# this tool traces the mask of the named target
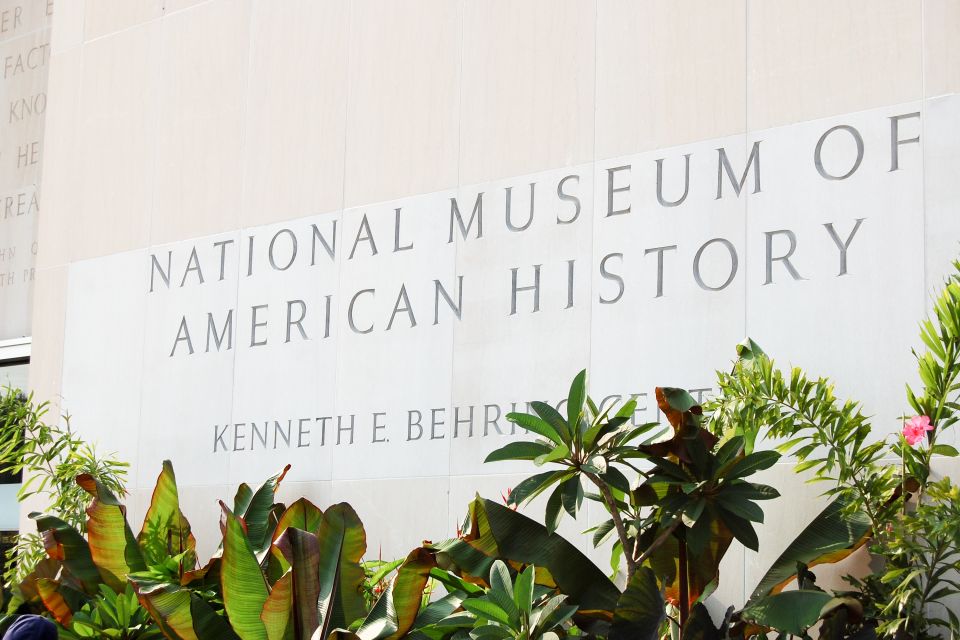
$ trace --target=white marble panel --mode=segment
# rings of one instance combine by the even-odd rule
[[[456,243],[457,274],[464,277],[464,310],[454,334],[453,406],[463,421],[451,443],[450,474],[506,473],[524,466],[498,462],[495,468],[482,464],[486,454],[518,436],[504,415],[532,400],[545,400],[555,404],[566,397],[572,377],[589,363],[592,178],[589,164],[460,189],[456,197],[461,218],[451,220],[449,206],[438,223]],[[477,221],[469,226],[477,203],[482,201],[482,235]],[[473,425],[467,421],[473,407]],[[557,195],[561,187],[566,201]]]
[[[246,436],[242,429],[234,429],[233,398],[234,363],[239,341],[249,327],[250,317],[237,308],[241,248],[239,232],[167,246],[154,246],[147,252],[139,252],[140,262],[135,266],[136,287],[132,294],[146,295],[141,434],[136,485],[152,485],[164,459],[175,460],[178,479],[186,484],[210,483],[212,479],[228,478],[231,460],[228,450],[241,445]],[[231,316],[234,335],[224,328]],[[169,275],[169,287],[161,275],[161,269]],[[160,267],[154,267],[153,255]]]
[[[628,396],[637,396],[636,422],[655,421],[658,415],[654,392],[657,386],[684,387],[701,399],[712,387],[715,369],[724,368],[735,355],[734,347],[744,336],[744,297],[749,274],[745,268],[745,212],[756,185],[752,168],[739,195],[724,173],[718,198],[718,169],[722,148],[739,181],[748,158],[744,135],[732,137],[597,163],[596,173],[594,236],[590,383],[596,401],[621,402]],[[658,161],[661,168],[661,190],[657,190]],[[689,160],[689,185],[686,179],[687,156]]]
[[[760,140],[764,161],[763,188],[749,201],[745,268],[747,275],[747,333],[783,366],[803,366],[812,376],[825,375],[835,380],[839,397],[862,400],[866,413],[873,416],[877,437],[896,429],[906,405],[902,385],[912,379],[915,366],[909,349],[917,343],[917,324],[924,310],[923,207],[922,153],[917,143],[898,144],[898,170],[891,171],[891,117],[919,112],[919,104],[907,104],[761,132],[750,139]],[[815,164],[815,151],[822,134],[837,126],[853,127],[862,140],[862,162],[848,178],[831,180],[821,176]],[[828,175],[842,176],[853,168],[858,156],[856,137],[850,129],[835,129],[821,146],[821,166]],[[899,140],[910,140],[920,132],[919,118],[909,116],[899,121]],[[774,260],[789,253],[792,237],[796,248],[789,258],[794,274],[784,260]],[[838,243],[849,241],[844,265]]]
[[[367,536],[367,551],[364,559],[373,560],[379,559],[390,560],[404,557],[412,550],[422,545],[425,540],[438,541],[454,536],[457,530],[450,525],[447,510],[450,481],[446,478],[395,478],[387,482],[380,480],[338,480],[333,482],[331,503],[348,502],[355,510],[363,523]],[[320,505],[325,509],[328,505]]]
[[[148,382],[142,375],[145,332],[146,294],[143,283],[145,251],[118,254],[101,260],[77,262],[68,268],[66,291],[66,322],[64,330],[63,383],[59,410],[71,416],[71,426],[88,441],[96,445],[101,453],[115,452],[121,460],[135,465],[129,479],[132,487],[137,485],[135,472],[141,438],[144,432],[141,420],[141,402],[146,396],[144,384]],[[116,345],[110,356],[105,358],[104,350],[107,345]]]
[[[334,323],[339,301],[336,296],[339,274],[338,261],[331,259],[320,241],[314,239],[314,228],[330,239],[334,230],[343,228],[340,214],[330,214],[244,230],[242,255],[248,256],[250,237],[254,237],[252,265],[245,257],[240,275],[236,323],[236,352],[233,376],[233,411],[235,427],[246,434],[242,449],[231,452],[231,482],[253,482],[261,476],[268,477],[290,462],[296,477],[302,480],[323,480],[331,478],[332,427],[330,420],[324,421],[323,416],[335,417],[336,343],[340,326]],[[330,296],[330,319],[327,315],[327,296]]]
[[[381,477],[444,476],[449,473],[449,453],[452,428],[450,410],[452,367],[451,347],[457,317],[437,287],[442,287],[456,307],[459,299],[453,244],[447,243],[446,227],[438,221],[438,213],[447,209],[453,192],[440,193],[348,210],[344,213],[338,253],[341,264],[339,290],[335,404],[338,423],[330,437],[335,449],[332,462],[334,480]],[[470,296],[464,288],[463,301]]]

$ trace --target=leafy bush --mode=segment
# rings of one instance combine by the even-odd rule
[[[0,395],[0,474],[22,474],[24,481],[18,493],[20,502],[39,494],[49,505],[49,509],[81,532],[85,531],[88,494],[74,481],[78,475],[87,474],[98,478],[102,484],[118,495],[124,495],[128,463],[119,461],[114,454],[101,455],[94,446],[83,441],[71,430],[69,416],[64,416],[64,426],[49,425],[44,420],[49,404],[43,403],[38,405],[19,391],[8,387]],[[27,533],[19,536],[17,545],[8,551],[3,578],[6,588],[14,588],[33,572],[46,555],[40,535]]]

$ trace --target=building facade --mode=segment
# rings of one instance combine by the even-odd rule
[[[0,339],[17,341],[7,362],[29,363],[27,386],[90,440],[130,462],[130,517],[141,518],[163,459],[172,459],[202,552],[215,546],[219,500],[290,465],[280,497],[307,496],[322,506],[349,500],[366,523],[371,551],[398,557],[424,540],[452,536],[474,493],[496,498],[532,472],[525,464],[483,464],[487,452],[521,436],[504,416],[533,399],[560,403],[574,374],[588,368],[591,392],[604,406],[637,397],[636,422],[657,421],[654,386],[682,386],[705,398],[747,335],[780,361],[835,378],[839,395],[862,400],[878,434],[897,431],[906,405],[902,386],[917,379],[911,351],[930,298],[960,251],[960,4],[951,0],[895,2],[546,0],[533,2],[454,0],[383,1],[137,0],[4,0],[0,15],[21,30],[1,40],[5,67],[0,181],[5,215],[0,218],[0,258],[18,259],[0,293]],[[769,503],[758,555],[737,547],[727,554],[719,599],[740,605],[761,572],[822,503],[785,460],[763,477],[791,498]],[[589,512],[583,523],[566,522],[562,532],[593,554],[580,532],[601,514]]]

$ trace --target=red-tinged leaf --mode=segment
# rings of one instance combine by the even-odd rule
[[[319,573],[320,592],[318,604],[321,632],[320,637],[325,638],[332,629],[347,628],[352,623],[363,618],[366,614],[365,602],[361,590],[365,575],[360,563],[366,550],[366,536],[361,521],[351,506],[345,503],[339,503],[329,508],[326,512],[318,534],[320,564]]]
[[[699,517],[704,518],[710,517],[710,529],[703,549],[697,555],[688,548],[688,603],[691,607],[703,595],[710,592],[717,586],[719,578],[719,565],[733,539],[733,535],[720,519],[713,514],[704,513]],[[665,579],[664,590],[665,598],[674,605],[680,604],[679,556],[679,540],[672,535],[651,554],[647,564],[652,567],[655,573]],[[646,540],[641,538],[641,548],[645,548],[658,532],[652,529]]]
[[[318,604],[320,589],[318,580],[320,557],[319,543],[316,535],[291,526],[285,530],[273,547],[275,553],[279,553],[292,571],[293,590],[295,595],[294,608],[295,623],[300,637],[310,638],[319,626]]]
[[[158,564],[168,557],[195,550],[196,542],[189,523],[181,511],[175,475],[170,461],[164,461],[153,492],[150,504],[137,540],[149,564]],[[195,554],[191,553],[185,562],[184,571],[192,571],[195,567]]]
[[[387,640],[398,640],[407,634],[415,622],[423,600],[423,593],[429,580],[431,570],[437,566],[434,554],[421,547],[411,552],[399,569],[393,583],[391,593],[397,629]]]
[[[54,618],[58,622],[65,627],[69,626],[73,616],[73,612],[59,591],[59,583],[48,579],[43,578],[36,581],[37,591],[44,606]]]
[[[276,541],[287,528],[294,527],[317,535],[323,518],[323,511],[306,498],[300,498],[289,506],[281,516],[272,537],[272,541]]]
[[[146,570],[146,564],[136,540],[126,520],[126,510],[109,490],[89,474],[83,474],[77,477],[76,482],[95,499],[87,509],[87,538],[91,556],[104,582],[118,593],[125,591],[128,573]]]
[[[274,585],[262,609],[260,616],[266,630],[268,640],[294,640],[293,593],[293,574],[288,570]]]
[[[88,543],[78,531],[57,517],[31,512],[30,517],[36,521],[38,530],[42,535],[45,547],[49,557],[62,563],[65,573],[78,584],[83,591],[90,595],[95,595],[102,580],[99,572],[93,560]]]
[[[146,609],[168,639],[173,640],[239,640],[225,618],[217,613],[202,599],[188,590],[173,584],[131,578],[130,581],[138,595],[140,602]]]

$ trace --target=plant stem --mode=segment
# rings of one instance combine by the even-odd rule
[[[585,472],[585,474],[598,488],[612,518],[622,547],[624,556],[627,564],[627,583],[629,584],[636,570],[638,564],[633,557],[633,544],[627,532],[615,500],[607,484],[594,474]]]
[[[688,574],[687,549],[685,540],[682,536],[679,540],[678,568],[679,580],[679,616],[681,632],[685,625],[689,616],[689,597]]]
[[[654,551],[662,545],[677,528],[680,525],[681,521],[678,516],[651,544],[635,561],[638,566],[650,557]]]

